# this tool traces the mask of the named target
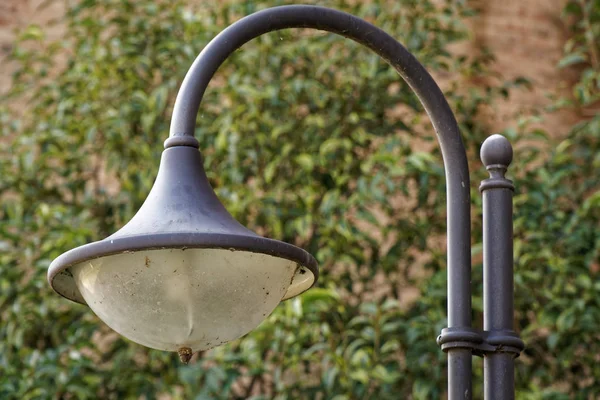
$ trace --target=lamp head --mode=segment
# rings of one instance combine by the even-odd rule
[[[177,351],[182,348],[198,351],[208,349],[243,336],[261,323],[281,301],[297,295],[310,288],[317,281],[318,269],[315,259],[307,252],[293,245],[262,237],[239,224],[227,211],[213,191],[206,176],[199,151],[193,143],[171,144],[162,154],[158,176],[148,197],[132,220],[112,236],[68,251],[54,260],[49,267],[48,280],[55,291],[73,301],[88,305],[111,328],[134,342],[160,350]]]

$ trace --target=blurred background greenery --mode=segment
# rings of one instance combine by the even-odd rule
[[[50,260],[69,248],[106,237],[127,222],[145,198],[155,177],[176,91],[188,67],[202,47],[228,24],[254,11],[287,1],[188,2],[183,0],[56,0],[65,6],[57,21],[63,31],[58,39],[46,37],[46,26],[31,25],[19,31],[7,61],[12,65],[11,85],[0,101],[0,396],[4,399],[392,399],[436,399],[445,397],[445,359],[434,340],[445,324],[445,194],[441,156],[424,111],[393,70],[366,49],[330,34],[297,30],[268,34],[243,47],[220,69],[204,99],[196,128],[211,184],[237,220],[264,235],[297,244],[317,256],[322,273],[318,286],[300,297],[283,303],[256,331],[224,347],[197,354],[186,367],[174,354],[147,349],[118,337],[87,308],[67,301],[52,292],[45,279]],[[558,68],[572,76],[566,95],[553,98],[543,110],[523,110],[501,130],[516,146],[514,162],[509,175],[515,182],[515,325],[528,346],[516,364],[517,399],[600,399],[600,115],[597,107],[600,94],[600,0],[564,0],[560,17],[568,31]],[[479,15],[476,2],[419,0],[330,1],[308,2],[337,8],[368,19],[403,42],[439,80],[459,121],[470,158],[472,172],[474,325],[481,327],[481,235],[479,181],[486,177],[478,158],[479,144],[496,129],[490,122],[496,109],[515,93],[533,87],[527,74],[509,81],[494,71],[494,55],[487,51],[460,51]],[[543,120],[567,109],[577,118],[558,132]],[[482,360],[475,359],[475,398],[481,398]]]

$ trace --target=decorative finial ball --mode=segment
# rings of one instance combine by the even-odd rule
[[[487,167],[494,165],[502,165],[508,167],[512,160],[513,156],[513,150],[509,141],[503,136],[498,134],[494,134],[485,140],[482,145],[480,153],[480,157],[483,163]]]

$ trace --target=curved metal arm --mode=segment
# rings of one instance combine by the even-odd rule
[[[335,33],[353,40],[368,47],[393,66],[416,94],[430,117],[439,141],[444,162],[447,192],[448,268],[448,327],[471,327],[471,297],[470,278],[471,274],[470,235],[470,180],[466,154],[456,120],[442,92],[431,76],[412,54],[391,36],[368,22],[349,14],[319,6],[295,5],[270,8],[245,17],[225,29],[206,46],[193,63],[182,84],[175,103],[169,138],[165,143],[165,148],[180,145],[197,146],[197,141],[193,138],[199,106],[203,95],[213,75],[230,54],[247,42],[265,33],[290,28],[311,28]],[[471,351],[457,348],[449,351],[449,398],[471,398]],[[468,374],[468,382],[464,379]]]

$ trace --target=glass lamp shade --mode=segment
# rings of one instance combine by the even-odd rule
[[[66,298],[89,306],[111,328],[133,341],[151,348],[172,351],[197,351],[207,349],[243,336],[262,322],[281,301],[304,292],[315,283],[318,275],[317,263],[309,253],[293,245],[259,236],[238,223],[218,200],[207,179],[200,154],[196,148],[182,145],[166,149],[163,153],[158,175],[150,194],[136,215],[120,230],[106,239],[81,246],[66,252],[53,261],[48,270],[48,278],[53,289]]]
[[[154,349],[174,351],[186,346],[194,352],[208,349],[243,336],[256,327],[270,314],[283,298],[297,269],[297,264],[292,261],[264,254],[222,249],[160,249],[113,255],[81,263],[71,268],[77,287],[90,308],[109,326],[117,332],[135,342]]]

